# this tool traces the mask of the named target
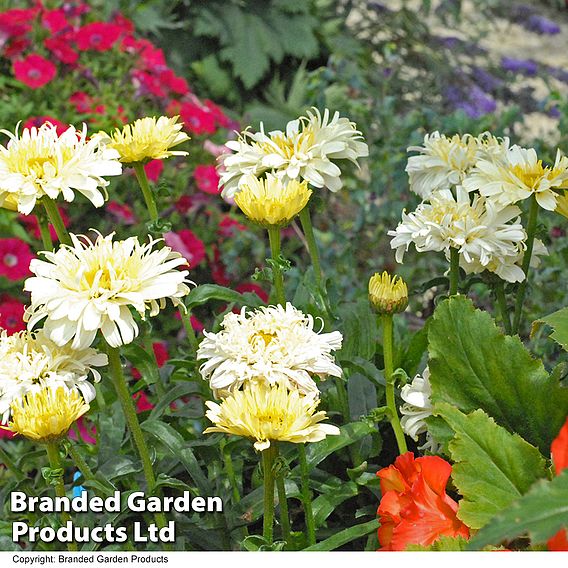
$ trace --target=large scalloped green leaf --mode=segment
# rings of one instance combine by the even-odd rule
[[[505,511],[497,516],[482,529],[472,540],[468,547],[472,550],[476,550],[490,544],[496,544],[514,539],[521,535],[528,534],[533,544],[540,544],[553,536],[563,527],[568,529],[568,469],[551,481],[541,481],[534,485],[528,493],[516,501]]]
[[[540,361],[532,357],[518,337],[504,336],[488,313],[475,309],[471,301],[461,295],[442,302],[437,308],[429,327],[430,380],[432,387],[432,401],[450,403],[466,413],[481,408],[499,424],[510,431],[515,432],[540,449],[544,455],[549,455],[550,444],[561,427],[568,413],[568,389],[562,387],[557,379],[551,378]]]
[[[449,445],[449,450],[453,461],[452,480],[463,497],[457,516],[471,528],[477,529],[483,526],[493,517],[506,508],[527,491],[535,481],[546,475],[545,460],[538,450],[516,434],[512,434],[498,425],[480,409],[467,416],[449,404],[440,404],[437,408],[437,412],[456,433]]]

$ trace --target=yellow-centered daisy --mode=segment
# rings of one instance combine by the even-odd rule
[[[35,441],[47,443],[54,442],[65,436],[73,423],[89,410],[89,406],[83,399],[76,389],[69,390],[62,387],[56,389],[47,387],[35,393],[31,393],[11,404],[12,419],[8,425],[1,428],[26,437]]]
[[[282,384],[270,386],[267,382],[246,386],[242,390],[238,390],[218,404],[211,401],[205,402],[208,408],[206,415],[215,425],[208,428],[203,433],[221,432],[254,439],[254,447],[260,451],[267,449],[273,441],[286,441],[294,443],[314,442],[322,440],[328,435],[339,435],[339,428],[330,424],[321,424],[327,417],[324,411],[315,412],[320,400],[315,395],[304,395],[296,389],[290,390]]]
[[[405,310],[408,304],[408,291],[407,286],[403,279],[397,276],[392,276],[385,271],[382,274],[376,273],[369,279],[369,299],[371,304],[378,313],[387,314],[399,313]]]
[[[312,193],[308,186],[307,181],[299,182],[293,179],[286,185],[278,178],[271,174],[267,174],[266,179],[259,179],[254,176],[247,176],[246,181],[234,197],[234,201],[247,217],[253,222],[265,227],[282,227],[288,225],[292,220],[307,204]]]
[[[112,148],[119,153],[121,162],[130,165],[136,163],[145,163],[151,160],[168,158],[175,155],[182,156],[189,155],[184,151],[173,151],[169,149],[191,139],[186,133],[181,131],[184,123],[177,123],[179,116],[171,117],[162,116],[157,119],[153,117],[145,117],[137,120],[133,123],[125,125],[122,129],[116,129],[109,137],[102,132],[101,137],[106,143],[108,148]]]

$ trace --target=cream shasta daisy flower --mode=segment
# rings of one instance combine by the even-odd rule
[[[177,123],[178,116],[172,117],[162,116],[157,119],[153,117],[145,117],[128,124],[108,135],[101,133],[101,138],[106,144],[120,155],[120,161],[126,164],[145,163],[154,159],[164,159],[175,155],[186,156],[189,152],[172,150],[170,149],[190,139],[188,135],[181,131],[184,123]]]
[[[87,138],[86,124],[80,132],[71,126],[59,136],[55,125],[47,122],[40,127],[26,128],[19,134],[2,130],[10,139],[6,146],[0,146],[0,206],[16,207],[21,214],[30,214],[38,200],[44,196],[55,199],[61,195],[65,201],[74,201],[76,191],[80,192],[92,202],[95,207],[101,207],[104,203],[106,193],[103,189],[110,183],[103,177],[120,175],[122,171],[118,152],[104,146],[99,137]]]
[[[526,234],[522,226],[518,221],[520,210],[514,206],[500,208],[491,200],[475,195],[472,201],[466,191],[457,187],[457,199],[450,190],[443,190],[433,193],[429,202],[422,202],[414,212],[408,214],[403,212],[402,221],[395,230],[387,232],[392,237],[391,248],[396,249],[396,261],[402,262],[404,255],[412,242],[418,252],[435,251],[444,252],[449,259],[450,248],[457,248],[464,262],[468,264],[477,263],[489,270],[493,261],[509,257],[518,257],[519,250],[524,248]]]
[[[12,420],[7,427],[2,426],[3,429],[22,435],[33,441],[44,443],[55,442],[65,436],[73,423],[91,408],[76,390],[69,390],[59,387],[49,387],[40,388],[37,392],[29,393],[21,399],[14,401],[11,406],[12,414]]]
[[[476,166],[464,180],[463,185],[469,191],[478,191],[483,195],[491,198],[501,206],[506,206],[528,198],[534,194],[537,202],[543,208],[551,211],[555,210],[559,195],[556,190],[563,188],[568,188],[568,157],[563,156],[558,149],[553,167],[544,166],[534,149],[527,149],[514,145],[503,154],[493,159],[481,159],[477,162]]]
[[[257,385],[248,385],[230,395],[219,404],[210,401],[206,402],[207,409],[206,416],[215,425],[206,429],[204,433],[222,432],[253,439],[255,449],[261,451],[270,447],[272,441],[285,441],[295,443],[315,442],[323,440],[327,435],[340,435],[340,429],[333,425],[320,423],[327,418],[324,411],[315,412],[320,400],[315,394],[305,395],[295,389],[290,390],[283,384],[270,385],[264,382]]]
[[[427,366],[422,375],[417,374],[410,384],[405,385],[401,390],[401,396],[405,403],[400,409],[401,415],[401,427],[406,434],[416,441],[421,434],[426,434],[426,443],[418,449],[427,450],[433,452],[437,451],[438,445],[429,432],[427,424],[425,420],[432,415],[433,407],[431,400],[431,387],[429,379],[430,375],[429,369]]]
[[[10,335],[4,329],[0,333],[0,414],[4,423],[10,415],[10,404],[30,393],[35,393],[48,386],[53,388],[62,387],[68,390],[77,389],[88,403],[95,398],[95,389],[88,379],[91,374],[96,383],[101,379],[100,374],[96,368],[107,364],[107,355],[90,348],[75,350],[68,346],[60,347],[47,338],[42,330],[35,332],[23,331]]]
[[[486,132],[478,137],[467,134],[448,137],[436,131],[425,135],[423,146],[410,146],[407,151],[419,152],[419,154],[409,157],[406,168],[409,177],[410,189],[424,199],[428,199],[433,192],[455,186],[460,185],[479,159],[500,156],[509,146],[509,138],[499,139]]]
[[[330,113],[327,108],[323,115],[315,108],[304,116],[289,122],[285,131],[273,131],[266,134],[262,125],[260,132],[255,133],[245,130],[236,141],[228,141],[225,146],[235,153],[221,156],[220,179],[219,187],[223,187],[222,197],[232,198],[244,183],[243,176],[250,175],[258,177],[270,170],[286,184],[292,180],[306,180],[316,188],[326,187],[334,192],[342,188],[341,170],[334,160],[346,159],[356,164],[358,158],[368,156],[368,147],[354,123],[336,113],[330,118]]]
[[[55,252],[41,252],[45,260],[34,259],[30,264],[30,270],[36,275],[25,281],[25,290],[31,291],[31,304],[26,313],[29,330],[45,318],[44,331],[57,345],[64,345],[71,341],[73,349],[83,349],[92,344],[99,329],[110,346],[115,347],[132,342],[138,333],[138,327],[131,312],[131,307],[144,318],[148,310],[153,317],[163,308],[168,297],[177,305],[181,303],[180,299],[189,293],[187,270],[177,270],[181,266],[187,266],[187,261],[178,253],[167,247],[154,250],[154,245],[160,241],[150,239],[149,244],[141,244],[136,236],[120,241],[113,241],[113,233],[105,237],[99,234],[94,242],[83,236],[71,235],[72,246],[63,245]]]
[[[217,333],[204,332],[204,338],[200,344],[197,353],[197,360],[206,360],[200,367],[201,376],[208,381],[217,396],[224,396],[246,383],[257,383],[282,384],[289,388],[296,388],[305,393],[318,394],[318,388],[312,377],[316,376],[322,379],[328,376],[341,377],[341,369],[335,362],[331,352],[341,348],[342,336],[340,332],[320,333],[314,331],[314,321],[312,316],[304,314],[288,302],[285,307],[279,305],[260,308],[252,312],[243,308],[239,314],[231,313],[226,315],[221,324],[222,330]]]

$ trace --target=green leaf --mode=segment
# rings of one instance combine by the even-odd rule
[[[465,551],[468,543],[466,539],[460,536],[456,537],[441,536],[438,540],[429,546],[415,545],[410,545],[406,547],[405,551],[411,551],[415,552],[426,551],[447,552],[452,551]]]
[[[315,524],[318,527],[322,526],[325,521],[335,508],[348,499],[357,495],[358,491],[358,485],[352,481],[345,482],[339,479],[339,485],[334,484],[326,489],[327,490],[314,499],[312,504]]]
[[[186,306],[191,310],[195,307],[206,303],[212,300],[216,300],[228,303],[239,303],[237,304],[253,307],[258,307],[264,305],[261,299],[254,293],[249,292],[242,294],[228,288],[211,284],[205,284],[192,289],[187,298]]]
[[[506,510],[490,521],[483,529],[478,532],[468,545],[468,549],[477,550],[487,545],[492,544],[496,545],[502,542],[511,540],[528,533],[533,544],[541,543],[552,537],[562,528],[568,528],[568,469],[565,470],[551,481],[541,481],[535,484],[528,493],[516,501]]]
[[[324,440],[310,444],[306,451],[307,463],[312,469],[331,454],[342,448],[350,445],[358,441],[368,434],[376,431],[376,427],[365,422],[353,422],[340,427],[340,435],[334,436],[327,436]]]
[[[209,495],[210,484],[207,478],[203,472],[192,450],[187,446],[181,434],[168,424],[157,420],[147,420],[141,424],[142,429],[149,433],[162,442],[175,457],[177,457],[184,466],[198,488],[203,495]]]
[[[480,409],[467,416],[449,404],[440,404],[436,410],[455,432],[454,438],[449,444],[449,451],[454,462],[452,478],[463,498],[457,516],[471,528],[477,529],[483,526],[495,515],[511,505],[515,500],[528,491],[531,485],[538,479],[546,475],[545,460],[538,450],[516,434],[512,434],[498,425]]]
[[[190,382],[181,382],[183,383],[178,383],[163,396],[152,410],[148,418],[150,420],[158,419],[173,402],[186,395],[198,393],[200,392],[200,385]]]
[[[155,384],[159,379],[159,372],[155,358],[153,353],[150,353],[140,346],[133,343],[123,346],[123,353],[128,360],[132,363],[133,367],[136,367],[140,373],[143,381],[146,385]]]
[[[343,323],[342,330],[344,340],[342,348],[338,353],[339,359],[346,358],[351,359],[357,356],[369,361],[374,356],[376,349],[377,328],[376,323],[376,317],[371,311],[369,304],[367,300],[361,300],[356,303],[348,303],[342,304],[339,308],[339,315]]]
[[[533,323],[531,329],[531,337],[543,323],[544,324],[548,325],[554,330],[549,336],[562,346],[564,350],[568,351],[568,306],[560,310],[553,313],[534,322]]]
[[[320,542],[305,549],[307,551],[329,551],[334,550],[352,541],[365,536],[377,530],[379,526],[378,518],[373,520],[347,528]]]
[[[533,358],[517,337],[504,336],[487,313],[475,309],[469,299],[459,296],[442,302],[436,310],[429,326],[430,381],[432,386],[432,401],[450,403],[466,413],[481,408],[494,418],[496,422],[510,431],[518,433],[529,442],[538,447],[545,456],[550,454],[550,444],[560,429],[568,412],[568,389],[561,387],[558,381],[550,378],[541,361]]]

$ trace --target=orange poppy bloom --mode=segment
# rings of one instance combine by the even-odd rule
[[[552,459],[556,474],[559,475],[562,470],[568,467],[568,418],[558,435],[552,443],[551,446]],[[568,551],[568,535],[566,529],[562,529],[546,542],[550,551]]]

